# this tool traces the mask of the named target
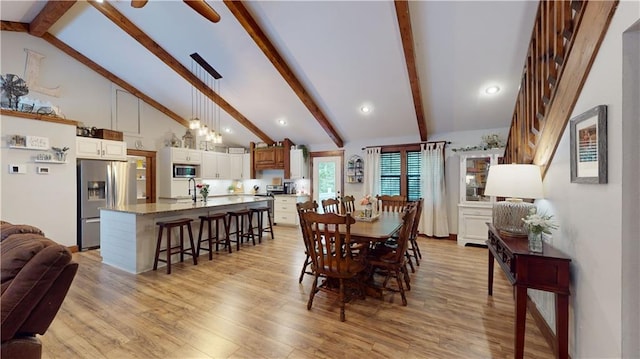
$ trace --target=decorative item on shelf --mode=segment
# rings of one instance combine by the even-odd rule
[[[227,187],[229,193],[234,193],[235,191],[235,186],[233,185],[229,185],[228,188]]]
[[[169,145],[172,147],[177,148],[181,147],[181,140],[174,134],[172,134],[172,138],[169,141]]]
[[[196,186],[199,190],[199,191],[203,198],[203,202],[207,203],[207,199],[209,192],[209,184],[203,184],[201,183]]]
[[[67,152],[69,149],[69,147],[65,147],[61,148],[57,147],[52,147],[51,149],[53,150],[57,161],[64,162],[66,161],[67,153]]]
[[[490,166],[484,195],[491,196],[507,197],[505,201],[495,202],[493,206],[493,223],[496,229],[507,236],[517,237],[522,236],[527,236],[527,229],[521,219],[528,215],[531,208],[535,208],[533,203],[523,202],[522,198],[535,199],[543,198],[543,190],[540,169],[537,165],[527,164],[502,164]]]
[[[14,74],[7,74],[0,77],[0,87],[1,91],[0,98],[0,104],[2,108],[7,108],[13,110],[18,110],[18,104],[20,97],[25,95],[29,93],[29,90],[25,81],[16,75]]]
[[[483,135],[481,144],[473,146],[469,146],[457,148],[452,148],[452,151],[457,152],[476,151],[492,149],[497,148],[501,148],[505,146],[505,141],[497,134],[491,134],[487,135]]]
[[[553,219],[553,215],[539,214],[537,213],[537,209],[535,207],[530,209],[529,213],[526,217],[522,219],[528,231],[528,247],[530,252],[543,253],[543,248],[542,233],[551,234],[551,230],[554,230],[558,228],[558,224]]]
[[[190,129],[187,129],[185,134],[182,138],[182,140],[184,148],[195,149],[196,147],[195,139]]]

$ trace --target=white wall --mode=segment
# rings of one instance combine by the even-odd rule
[[[0,167],[0,180],[2,184],[0,199],[0,218],[9,222],[31,224],[39,227],[52,239],[67,246],[76,245],[76,202],[75,127],[71,126],[7,116],[2,116],[0,146],[2,163]],[[60,87],[60,97],[53,97],[32,90],[26,97],[47,101],[60,108],[67,119],[81,122],[86,126],[111,129],[112,119],[112,94],[116,86],[109,81],[41,39],[24,33],[1,31],[0,36],[0,74],[12,73],[25,78],[26,48],[45,55],[40,68],[40,84],[45,87]],[[145,103],[142,103],[140,123],[141,133],[136,136],[125,136],[128,148],[135,148],[135,141],[141,139],[145,150],[158,150],[174,132],[180,138],[185,132],[185,128]],[[32,159],[39,151],[8,149],[7,136],[15,134],[48,137],[52,146],[67,146],[71,148],[67,164],[47,164],[51,170],[50,175],[35,175],[36,164]],[[8,163],[18,163],[27,165],[28,175],[8,175]]]
[[[41,229],[48,238],[67,246],[76,245],[76,199],[75,126],[55,124],[48,122],[3,116],[0,131],[2,143],[0,150],[1,165],[0,170],[1,191],[0,218],[11,223],[33,225]],[[47,152],[22,149],[10,149],[7,145],[7,138],[14,134],[47,137],[51,146],[60,147],[71,147],[66,164],[35,163],[34,158],[38,153]],[[8,168],[10,164],[26,166],[27,174],[8,174]],[[50,168],[50,175],[41,175],[36,173],[36,166],[45,166]]]
[[[537,202],[538,207],[557,217],[560,227],[553,235],[551,242],[572,258],[572,281],[570,303],[570,355],[575,358],[618,358],[622,356],[621,350],[623,341],[622,318],[629,313],[623,313],[621,305],[621,289],[624,285],[621,271],[622,249],[622,218],[623,186],[623,141],[638,141],[640,134],[636,125],[634,133],[626,133],[623,137],[622,110],[622,33],[640,17],[640,2],[621,1],[586,82],[571,117],[576,116],[595,106],[602,104],[608,105],[608,184],[570,184],[569,146],[569,125],[563,135],[544,181],[545,199]],[[552,296],[531,291],[531,295],[553,329],[554,325]],[[637,316],[638,305],[636,301],[634,312]],[[634,353],[629,356],[637,358],[640,353]],[[636,231],[634,240],[638,240]]]

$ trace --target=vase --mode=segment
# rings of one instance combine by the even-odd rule
[[[205,195],[203,195],[203,203],[206,204],[207,202],[207,196]]]
[[[364,216],[368,218],[372,217],[372,204],[366,204],[365,207]]]
[[[529,231],[528,234],[528,248],[530,252],[541,253],[543,252],[542,232],[537,232]]]

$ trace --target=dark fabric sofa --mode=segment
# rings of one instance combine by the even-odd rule
[[[0,270],[1,354],[2,359],[15,358],[40,358],[42,351],[41,343],[36,335],[43,335],[55,317],[69,289],[79,265],[72,261],[72,255],[67,248],[45,237],[43,232],[36,227],[25,225],[16,225],[0,220]]]

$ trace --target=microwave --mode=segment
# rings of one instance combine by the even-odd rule
[[[196,176],[197,166],[192,165],[174,164],[173,167],[173,178],[195,178]]]

